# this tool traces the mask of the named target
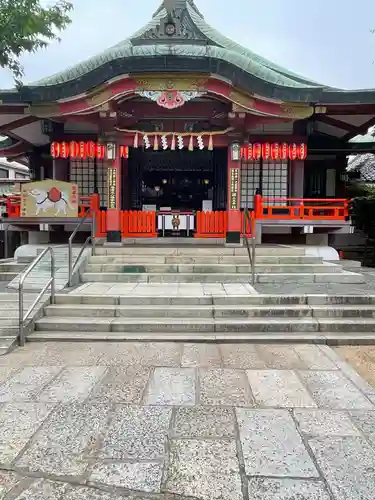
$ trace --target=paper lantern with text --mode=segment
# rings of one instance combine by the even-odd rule
[[[87,144],[86,149],[86,153],[88,157],[88,158],[93,159],[97,157],[97,144],[93,141],[89,141]]]
[[[282,160],[287,160],[288,158],[289,151],[289,147],[287,143],[282,143],[280,146],[279,155],[279,159]]]
[[[53,159],[54,158],[58,158],[60,155],[60,145],[59,143],[54,141],[54,142],[51,143],[50,149],[50,153]]]
[[[96,157],[97,159],[102,160],[105,158],[106,150],[105,146],[102,144],[96,144]]]
[[[69,153],[71,158],[75,158],[79,157],[79,151],[80,151],[78,142],[74,141],[71,141],[69,145]]]
[[[305,143],[301,143],[297,148],[297,158],[300,160],[305,160],[307,156],[307,146]]]
[[[252,160],[253,156],[253,148],[251,143],[247,145],[246,150],[246,159],[248,160]]]
[[[60,145],[60,153],[59,155],[60,157],[65,159],[69,157],[69,143],[65,142],[61,142]]]
[[[264,143],[262,146],[262,157],[264,160],[268,160],[270,157],[270,153],[271,147],[269,143]]]
[[[297,145],[294,143],[293,143],[289,145],[289,159],[292,160],[292,161],[297,159]]]
[[[83,159],[87,159],[87,143],[83,141],[80,141],[79,144],[79,158]]]
[[[252,157],[254,160],[258,160],[261,158],[262,152],[262,145],[259,143],[254,143],[256,144],[252,145]]]
[[[277,160],[279,159],[280,151],[280,147],[278,143],[272,143],[271,146],[270,156],[272,160]]]

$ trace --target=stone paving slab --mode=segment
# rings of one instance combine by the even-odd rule
[[[301,410],[299,409],[294,411],[295,418],[299,425],[300,431],[308,436],[314,437],[327,436],[359,436],[360,434],[359,430],[353,424],[348,413],[335,411],[337,412],[325,410]],[[375,415],[370,416],[375,417]]]
[[[250,478],[249,483],[249,498],[252,500],[331,500],[329,493],[322,481],[314,481],[291,479]]]
[[[86,471],[90,457],[96,448],[99,437],[106,427],[109,414],[108,405],[100,403],[94,404],[86,404],[77,403],[58,406],[49,418],[36,434],[30,446],[16,462],[17,467],[21,470],[37,473],[50,474],[56,476],[71,476],[78,479]]]
[[[235,434],[235,416],[232,408],[198,406],[190,408],[178,408],[176,412],[173,430],[173,436],[185,438],[218,438],[229,437],[234,438]]]
[[[190,368],[161,368],[157,367],[153,374],[145,398],[146,404],[151,405],[173,405],[178,406],[191,405],[195,405],[195,371]]]
[[[285,410],[264,410],[236,409],[240,439],[243,451],[246,474],[250,476],[266,476],[311,478],[320,477],[317,470],[301,439],[291,415]]]
[[[336,371],[335,372],[325,371],[316,372],[312,371],[300,371],[299,375],[317,403],[319,407],[334,409],[363,409],[367,410],[375,408],[369,399],[350,381],[341,373]]]
[[[235,442],[226,440],[190,440],[175,440],[171,441],[170,458],[170,464],[167,470],[167,478],[165,487],[168,492],[199,499],[212,500],[243,500],[240,475]]]
[[[333,493],[335,500],[372,500],[375,496],[375,452],[364,438],[360,437],[330,437],[309,440],[309,444],[320,467]]]
[[[165,448],[172,412],[171,408],[160,407],[117,406],[104,438],[100,456],[104,458],[118,459],[123,460],[127,459],[136,460],[159,460],[164,458]]]
[[[251,393],[249,384],[246,375],[243,371],[228,369],[215,369],[209,370],[201,369],[199,374],[200,386],[200,403],[204,405],[233,406],[253,406],[253,399]]]
[[[31,344],[0,360],[0,500],[170,500],[373,500],[375,479],[375,400],[370,399],[374,390],[330,348],[311,345],[197,344],[193,343],[87,343]]]
[[[295,372],[287,370],[249,370],[247,373],[251,388],[256,401],[260,406],[267,407],[282,407],[286,408],[301,407],[316,407],[316,404],[298,377]]]
[[[89,484],[109,486],[118,488],[131,489],[147,493],[160,492],[163,468],[161,463],[120,463],[112,464],[96,464],[92,470],[89,479]]]

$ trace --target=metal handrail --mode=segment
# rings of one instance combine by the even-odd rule
[[[83,252],[91,240],[91,244],[92,242],[93,255],[95,255],[95,215],[94,211],[87,210],[84,216],[77,225],[73,232],[69,238],[68,243],[68,265],[69,275],[68,282],[69,286],[72,286],[72,280],[74,271],[79,260]],[[91,225],[91,235],[86,240],[78,255],[73,264],[73,242],[74,238],[90,214],[92,216]]]
[[[245,210],[244,225],[243,233],[246,244],[248,254],[251,268],[251,283],[253,287],[255,284],[255,268],[256,252],[255,235],[254,220],[252,220],[249,214],[249,211]],[[252,243],[251,248],[250,250],[249,239],[246,233],[246,224],[247,220],[249,222],[249,226],[251,229],[251,239]]]
[[[47,247],[41,254],[39,254],[22,275],[20,278],[19,287],[19,346],[25,346],[25,336],[24,331],[25,323],[33,309],[45,293],[49,286],[51,286],[51,292],[50,301],[52,305],[55,301],[55,255],[53,250],[51,247]],[[24,316],[24,284],[25,280],[30,273],[43,258],[48,253],[50,253],[51,259],[51,277],[48,282],[35,300]]]

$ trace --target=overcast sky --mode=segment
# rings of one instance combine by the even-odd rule
[[[325,84],[342,88],[375,88],[375,36],[370,33],[371,28],[375,28],[375,0],[272,0],[196,0],[196,4],[203,14],[207,22],[226,35],[263,56],[293,71]],[[51,45],[48,49],[22,58],[26,73],[25,83],[31,82],[64,69],[90,57],[126,38],[147,22],[162,0],[74,0],[75,8],[72,25],[61,35],[62,41]],[[12,88],[12,77],[6,70],[0,70],[0,88]]]

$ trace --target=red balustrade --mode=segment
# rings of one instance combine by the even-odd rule
[[[204,212],[198,211],[196,214],[196,230],[195,237],[200,238],[223,238],[226,236],[227,226],[227,211],[220,211]]]
[[[349,200],[332,198],[323,199],[293,198],[281,198],[263,197],[260,195],[255,195],[254,200],[255,219],[298,220],[320,220],[343,221],[348,220],[349,216]]]
[[[122,237],[126,238],[129,237],[135,237],[139,238],[141,237],[148,238],[157,236],[156,225],[156,211],[149,212],[141,211],[122,211],[120,215],[121,219],[121,229]]]

